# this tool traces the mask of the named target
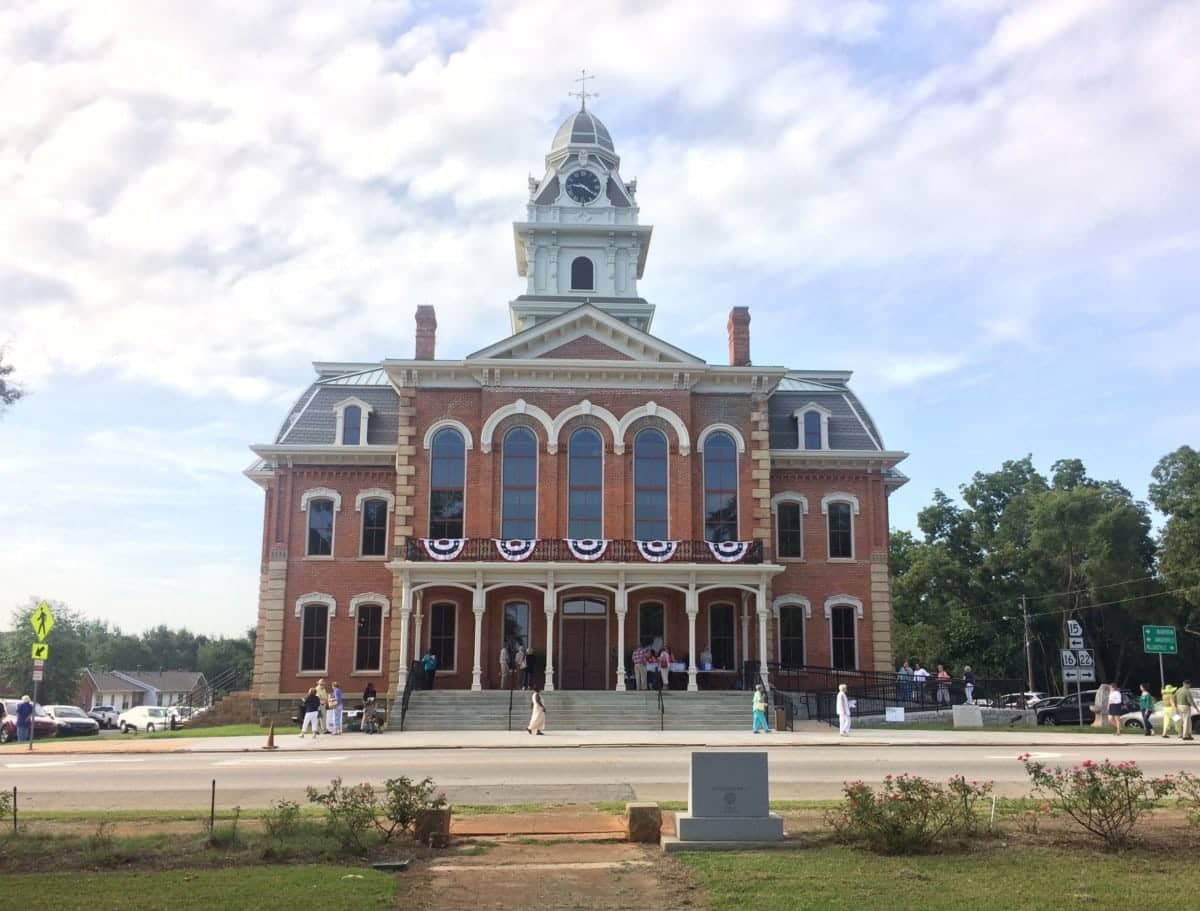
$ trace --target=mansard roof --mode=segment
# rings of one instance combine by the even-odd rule
[[[799,431],[795,413],[811,403],[829,412],[828,434],[830,450],[842,451],[881,452],[886,451],[877,428],[862,403],[848,385],[850,373],[845,371],[792,371],[780,382],[770,397],[768,410],[770,445],[773,450],[794,450],[799,448]]]

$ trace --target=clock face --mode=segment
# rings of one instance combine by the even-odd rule
[[[573,172],[567,177],[564,186],[569,197],[575,201],[582,204],[590,203],[600,195],[601,185],[599,178],[590,171],[581,169]]]

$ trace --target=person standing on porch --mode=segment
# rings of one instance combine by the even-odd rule
[[[503,689],[507,688],[511,667],[510,656],[507,643],[503,643],[500,650],[499,657],[500,683],[500,688]]]
[[[661,677],[661,689],[665,690],[669,690],[669,676],[672,657],[668,647],[664,644],[663,649],[659,652],[658,659],[658,666]]]
[[[760,731],[769,733],[770,731],[766,716],[766,694],[763,686],[760,682],[756,687],[753,698],[753,719],[752,732],[757,735]]]
[[[657,654],[652,647],[647,647],[644,651],[644,674],[647,679],[647,689],[657,689],[661,688],[661,677],[658,673],[658,667]]]
[[[645,666],[646,647],[640,645],[632,651],[631,662],[634,672],[636,690],[645,690],[647,687],[647,678]]]
[[[518,643],[514,656],[514,660],[513,665],[517,676],[520,680],[521,684],[523,690],[528,688],[528,677],[527,673],[528,659],[526,651],[523,644]]]
[[[839,684],[836,700],[836,710],[839,721],[839,732],[840,736],[848,736],[851,728],[851,707],[846,684]]]
[[[531,701],[531,716],[529,725],[527,730],[529,734],[543,735],[546,721],[545,709],[541,694],[538,689],[534,688],[532,692]]]
[[[425,677],[425,690],[434,690],[438,663],[436,655],[431,648],[422,658],[422,667]]]

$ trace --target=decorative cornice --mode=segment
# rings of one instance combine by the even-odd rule
[[[295,617],[300,619],[304,605],[316,603],[324,604],[329,610],[329,615],[330,620],[336,616],[336,599],[330,594],[318,592],[313,592],[300,596],[295,603]]]

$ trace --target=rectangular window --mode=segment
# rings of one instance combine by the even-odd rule
[[[430,647],[438,662],[438,668],[442,670],[454,670],[456,665],[456,618],[457,608],[456,604],[441,603],[433,605],[431,610]]]
[[[829,558],[852,558],[853,554],[852,543],[852,530],[851,507],[849,503],[840,502],[829,504],[828,509],[829,537]]]
[[[801,558],[803,554],[803,541],[801,504],[796,502],[783,502],[778,505],[777,516],[778,548],[778,556],[782,558]]]
[[[363,504],[362,537],[362,556],[384,556],[386,552],[386,540],[388,509],[386,501],[381,499],[368,499]]]
[[[780,641],[780,662],[782,667],[789,668],[804,667],[804,623],[803,606],[781,606],[780,611],[779,627]]]
[[[660,648],[665,638],[665,609],[663,604],[659,603],[648,602],[640,605],[638,611],[638,626],[639,644],[643,647],[655,645]]]
[[[328,607],[323,604],[308,604],[303,607],[300,668],[300,672],[322,672],[326,670],[326,661],[328,637]]]
[[[810,411],[804,414],[804,449],[809,450],[818,450],[822,449],[821,415],[814,411]]]
[[[563,602],[563,614],[575,616],[604,616],[608,610],[605,602],[592,599],[572,599]]]
[[[436,539],[448,538],[455,539],[463,537],[463,524],[464,498],[462,489],[447,489],[441,490],[433,489],[430,493],[430,522],[429,537]]]
[[[528,603],[518,602],[513,602],[504,605],[504,643],[509,649],[511,658],[515,653],[517,646],[523,646],[528,650],[530,643],[530,607]]]
[[[849,670],[856,669],[855,608],[850,606],[838,606],[833,608],[831,613],[832,635],[832,654],[833,668],[841,670]]]
[[[355,671],[381,671],[382,617],[382,606],[375,604],[360,604],[357,609],[357,619],[355,657]]]
[[[502,538],[529,540],[535,538],[537,495],[536,489],[532,488],[526,489],[507,489],[504,493],[502,511]]]
[[[332,500],[326,499],[317,499],[310,501],[308,507],[308,522],[307,555],[312,556],[328,556],[332,554],[334,505]]]
[[[709,649],[711,653],[714,669],[735,670],[734,607],[729,604],[716,604],[710,606],[710,640]]]

